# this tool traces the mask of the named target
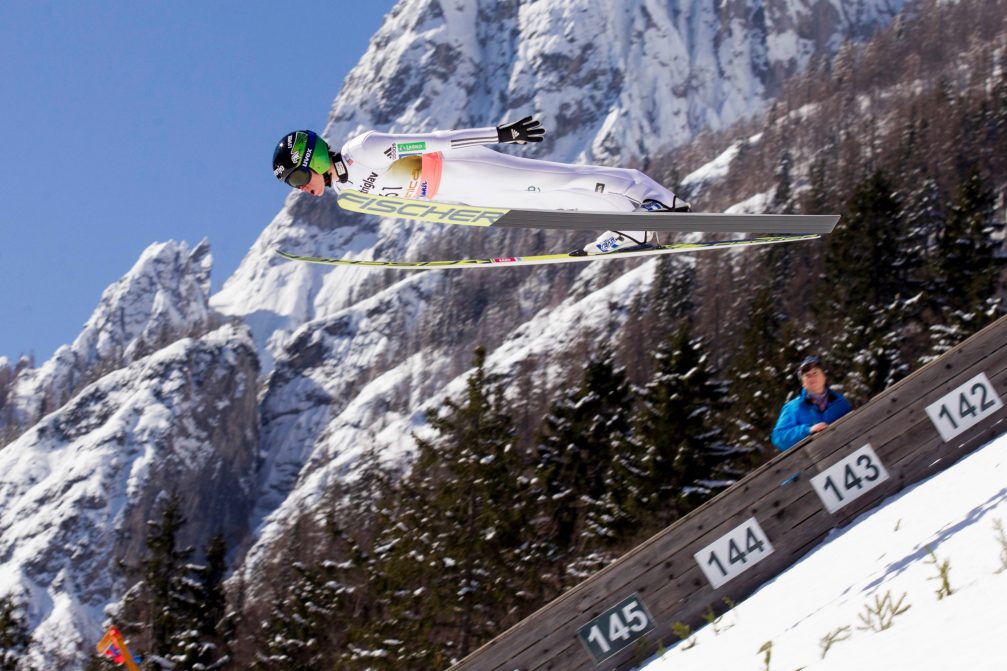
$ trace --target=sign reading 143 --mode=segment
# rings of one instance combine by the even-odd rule
[[[811,484],[830,513],[834,513],[841,508],[888,479],[889,475],[870,445],[866,444],[862,447],[811,479]]]
[[[980,373],[925,409],[945,442],[949,441],[1003,407],[1003,403],[997,394],[985,373]]]

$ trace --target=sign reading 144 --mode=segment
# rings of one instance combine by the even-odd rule
[[[980,373],[926,408],[928,414],[945,442],[949,441],[1003,407],[1003,403],[997,394],[985,373]]]
[[[773,552],[773,548],[756,519],[753,516],[693,556],[713,587],[718,588]]]

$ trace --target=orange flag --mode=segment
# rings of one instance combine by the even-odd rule
[[[135,660],[129,651],[123,639],[119,630],[113,625],[105,634],[96,647],[98,652],[108,657],[112,658],[115,663],[120,665],[124,664],[129,671],[140,671]]]

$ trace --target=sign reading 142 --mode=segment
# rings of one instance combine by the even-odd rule
[[[949,441],[1003,407],[1003,403],[997,394],[985,373],[980,373],[925,409],[945,442]]]

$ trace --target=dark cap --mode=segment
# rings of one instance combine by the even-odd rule
[[[807,371],[815,367],[822,368],[822,363],[820,357],[812,355],[805,358],[800,364],[798,368],[798,372],[799,376],[804,374]]]

